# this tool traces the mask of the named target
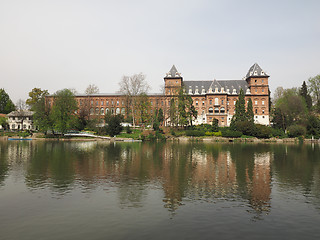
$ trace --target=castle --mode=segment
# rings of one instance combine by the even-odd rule
[[[269,125],[269,93],[268,76],[256,62],[249,70],[246,76],[241,80],[213,80],[185,81],[174,65],[166,75],[164,79],[165,86],[163,94],[148,94],[148,100],[151,106],[149,114],[152,116],[156,109],[162,109],[164,114],[164,125],[169,125],[170,121],[169,117],[170,101],[178,93],[179,89],[184,88],[185,93],[190,95],[193,100],[193,104],[198,113],[197,117],[193,122],[195,125],[204,123],[211,124],[214,119],[217,119],[219,126],[229,126],[233,115],[235,111],[235,107],[241,88],[244,91],[246,104],[250,97],[253,103],[254,119],[255,123]],[[111,114],[126,114],[126,96],[122,94],[92,94],[90,95],[80,94],[75,95],[79,107],[78,114],[80,114],[81,109],[87,108],[88,114],[90,118],[97,117],[101,119],[101,123],[103,123],[105,114],[110,111]],[[49,97],[48,100],[50,106],[53,102],[53,98]]]

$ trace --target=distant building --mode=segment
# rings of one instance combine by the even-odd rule
[[[219,126],[229,126],[235,110],[235,105],[241,89],[244,91],[246,104],[251,97],[253,105],[254,117],[255,123],[269,125],[269,88],[268,81],[269,77],[267,73],[266,74],[256,62],[249,70],[246,76],[241,80],[207,80],[185,81],[174,65],[164,78],[165,86],[165,90],[164,94],[147,94],[151,105],[150,114],[152,115],[156,109],[162,108],[165,118],[164,125],[168,125],[170,121],[169,116],[170,100],[177,95],[178,91],[183,87],[186,93],[190,95],[193,100],[193,104],[199,114],[192,124],[201,124],[206,123],[210,124],[214,119],[218,120]],[[78,114],[85,109],[90,117],[98,117],[103,121],[104,116],[108,111],[112,114],[126,114],[126,98],[124,95],[113,93],[115,94],[93,94],[89,95],[81,94],[76,95],[76,99],[79,107]],[[47,104],[52,105],[54,100],[52,95],[47,98]]]
[[[31,111],[25,110],[21,110],[19,111],[14,111],[7,114],[9,127],[10,130],[35,130],[35,128],[33,124],[33,112]]]

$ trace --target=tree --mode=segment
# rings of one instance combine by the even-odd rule
[[[4,89],[0,89],[0,113],[7,114],[15,110],[15,106],[9,96],[5,91]]]
[[[311,93],[313,100],[316,105],[320,105],[320,75],[318,75],[314,77],[308,79],[308,84],[309,92]]]
[[[121,125],[122,119],[123,121],[123,116],[119,114],[117,115],[111,115],[111,114],[109,111],[105,116],[105,118],[106,126],[105,126],[107,134],[112,137],[121,133],[122,129],[123,129]]]
[[[177,112],[178,113],[176,105],[176,102],[174,98],[173,97],[170,101],[169,117],[170,121],[170,125],[175,127],[176,126],[178,125],[178,116]]]
[[[247,106],[247,110],[246,113],[247,117],[247,121],[252,122],[250,123],[254,123],[254,117],[253,106],[251,98],[249,98]]]
[[[193,101],[191,96],[185,93],[184,88],[182,88],[179,90],[178,101],[178,121],[179,125],[185,127],[191,125],[192,125],[192,123],[193,119],[197,117],[197,112],[194,106],[193,105]]]
[[[53,122],[50,116],[51,114],[51,110],[50,106],[46,104],[46,100],[44,94],[36,103],[32,104],[32,109],[34,112],[33,117],[34,123],[40,131],[47,133],[48,130],[51,130],[54,134],[54,129]]]
[[[19,99],[16,104],[16,109],[19,111],[27,110],[28,108],[26,102],[21,99]]]
[[[33,110],[33,106],[38,103],[41,99],[48,95],[49,95],[48,90],[41,90],[41,88],[33,88],[32,91],[29,92],[29,98],[26,100],[26,104],[30,106],[31,110]]]
[[[307,86],[305,82],[304,80],[301,88],[299,91],[299,94],[302,96],[306,103],[308,111],[309,110],[311,110],[312,106],[312,99],[310,95],[309,93],[308,95],[308,91]]]
[[[127,119],[130,111],[131,113],[133,125],[134,126],[135,126],[136,118],[137,103],[137,97],[142,94],[146,94],[150,88],[148,84],[146,83],[145,78],[146,78],[144,74],[140,73],[141,74],[135,74],[131,76],[123,76],[123,77],[119,84],[120,86],[120,93],[124,94],[126,97]]]
[[[85,93],[86,94],[88,95],[93,94],[97,94],[99,93],[99,89],[95,84],[91,84],[86,88]]]
[[[288,89],[284,90],[283,96],[278,99],[275,103],[275,108],[273,112],[273,120],[274,125],[280,127],[284,130],[288,127],[294,124],[296,124],[303,123],[306,118],[306,114],[307,110],[306,104],[303,98],[299,94],[297,90],[298,89],[292,88],[294,89]]]
[[[137,115],[138,120],[143,126],[150,121],[150,116],[149,111],[150,113],[151,104],[148,97],[145,93],[143,93],[137,97],[136,102],[137,106],[136,106],[138,114]]]
[[[74,127],[76,123],[76,119],[75,112],[77,109],[77,103],[72,92],[68,89],[62,89],[64,90],[57,91],[54,96],[54,101],[51,113],[51,119],[53,120],[53,124],[56,130],[61,131],[59,132],[64,133],[68,130]]]
[[[8,125],[7,118],[5,117],[0,117],[0,127],[1,125],[3,129],[7,129]]]
[[[231,122],[230,127],[234,130],[236,130],[236,123],[239,122],[247,121],[247,116],[245,107],[245,103],[244,92],[241,88],[238,99],[236,102],[235,108],[235,112],[231,120]]]

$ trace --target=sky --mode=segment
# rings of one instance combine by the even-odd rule
[[[150,93],[160,92],[160,88],[164,83],[163,78],[174,64],[185,80],[242,79],[253,64],[257,62],[266,73],[270,75],[269,82],[271,93],[279,86],[286,88],[300,87],[303,81],[320,73],[320,0],[270,0],[266,1],[250,0],[186,0],[182,1],[174,0],[109,0],[0,0],[0,88],[4,88],[15,104],[19,99],[26,100],[30,91],[35,87],[48,90],[52,94],[59,90],[66,88],[73,88],[79,93],[83,93],[89,84],[96,84],[102,93],[113,93],[119,91],[119,83],[124,75],[128,76],[138,73],[146,74],[146,80],[151,87]]]

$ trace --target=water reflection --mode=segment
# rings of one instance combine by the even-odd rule
[[[184,143],[186,144],[170,143],[120,143],[90,142],[33,142],[0,142],[0,186],[5,184],[6,179],[9,174],[23,174],[26,186],[31,190],[47,189],[56,194],[65,195],[75,188],[81,188],[83,193],[89,193],[98,188],[105,190],[115,189],[118,197],[118,204],[122,207],[140,207],[144,205],[148,196],[154,189],[163,191],[163,206],[173,213],[187,201],[197,201],[213,202],[222,201],[236,201],[248,205],[257,217],[270,211],[271,205],[272,182],[277,181],[284,191],[291,189],[297,189],[304,192],[306,197],[311,196],[311,203],[320,206],[320,187],[319,146],[299,145],[249,145]]]

